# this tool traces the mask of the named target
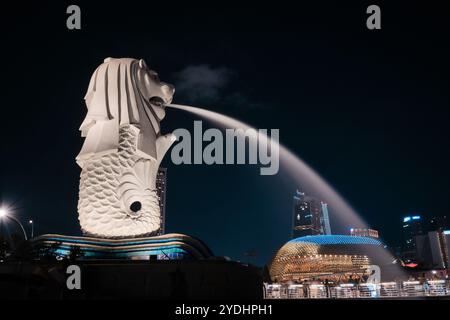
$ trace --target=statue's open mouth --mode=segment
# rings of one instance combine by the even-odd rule
[[[163,99],[157,96],[155,96],[151,98],[150,97],[149,101],[152,105],[158,107],[163,108],[165,103]]]

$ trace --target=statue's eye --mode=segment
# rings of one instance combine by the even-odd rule
[[[158,74],[155,72],[150,72],[151,77],[157,82],[161,82],[160,81]]]
[[[155,96],[151,98],[150,97],[149,102],[153,105],[159,107],[163,107],[164,105],[164,100],[161,98],[157,96]]]

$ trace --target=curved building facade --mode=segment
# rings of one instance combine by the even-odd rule
[[[110,258],[111,259],[142,259],[165,260],[196,259],[206,259],[212,257],[213,253],[203,242],[196,238],[182,234],[167,234],[159,236],[137,238],[121,239],[107,239],[88,237],[67,236],[54,234],[47,234],[32,239],[32,245],[35,253],[40,256],[47,255],[52,255],[63,258],[75,253],[84,259]]]
[[[278,250],[271,262],[269,268],[270,277],[273,282],[297,282],[321,278],[334,279],[349,277],[353,275],[361,275],[367,272],[370,265],[375,264],[380,265],[386,263],[387,256],[382,242],[374,238],[340,235],[319,235],[300,237],[289,241]]]

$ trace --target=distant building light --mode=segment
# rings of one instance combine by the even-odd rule
[[[407,222],[411,220],[411,217],[405,217],[403,221],[403,222]]]
[[[418,264],[414,263],[408,263],[410,264],[405,264],[405,266],[410,268],[414,268],[418,266]]]
[[[446,230],[442,232],[446,235],[449,235],[450,234],[450,230]]]
[[[413,216],[412,219],[415,220],[421,219],[421,217],[419,216]]]

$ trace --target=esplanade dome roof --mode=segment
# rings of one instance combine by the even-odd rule
[[[300,243],[302,242],[307,243],[311,243],[319,245],[360,245],[358,244],[365,245],[383,245],[382,242],[377,239],[373,238],[356,236],[342,235],[315,235],[313,236],[306,236],[297,238],[290,241],[287,243]]]
[[[269,266],[269,271],[271,279],[276,282],[296,281],[324,276],[328,277],[333,276],[339,277],[346,274],[362,274],[367,271],[368,267],[373,264],[380,265],[386,265],[385,261],[387,256],[383,243],[379,240],[374,238],[366,237],[343,235],[315,235],[300,237],[289,241],[282,246],[276,253]]]

